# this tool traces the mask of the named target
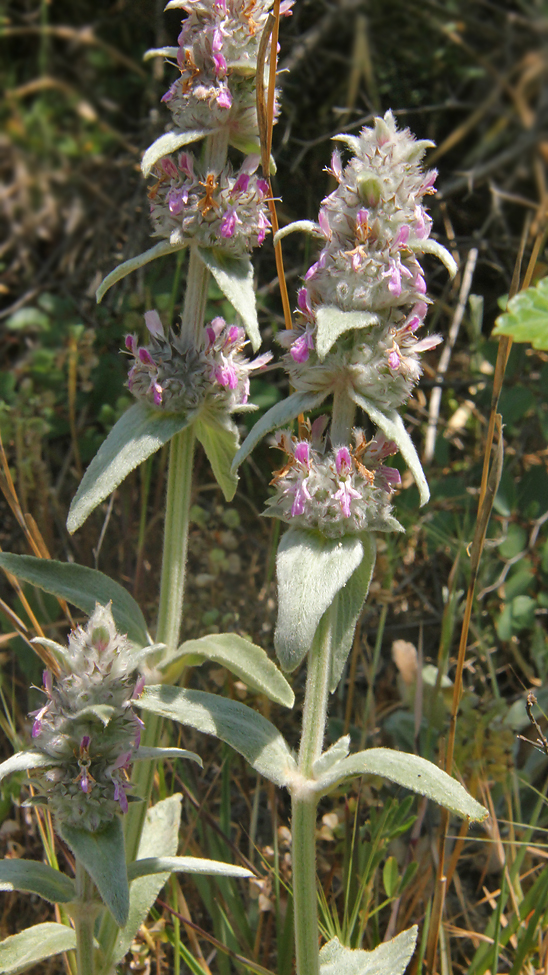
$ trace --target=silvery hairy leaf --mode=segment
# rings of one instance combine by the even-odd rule
[[[278,606],[278,617],[274,640],[276,651],[282,667],[285,671],[292,671],[299,665],[309,651],[317,628],[322,616],[362,562],[364,557],[363,541],[359,535],[347,535],[340,538],[328,538],[316,531],[290,528],[283,536],[279,544],[277,558]],[[340,625],[346,634],[348,628],[348,619]]]
[[[488,814],[488,810],[470,796],[461,784],[431,762],[416,755],[385,748],[372,748],[349,756],[333,765],[317,781],[317,791],[321,794],[326,794],[345,779],[365,774],[381,776],[418,794],[423,795],[461,817],[467,817],[475,821],[482,821]]]
[[[52,903],[67,903],[75,899],[76,895],[75,884],[71,878],[47,865],[38,861],[11,858],[0,860],[0,891],[21,891],[35,894]]]
[[[364,550],[363,558],[346,583],[337,594],[337,608],[333,625],[330,691],[333,693],[339,684],[348,655],[352,647],[356,626],[368,593],[374,569],[376,557],[376,543],[374,534],[368,532],[360,535]]]
[[[178,872],[246,878],[253,876],[252,872],[245,868],[224,862],[190,856],[174,857],[165,857],[151,857],[134,861],[128,868],[128,878],[130,882],[137,878],[168,872]]]
[[[161,667],[167,684],[174,682],[184,666],[198,666],[208,660],[221,665],[237,676],[250,688],[266,695],[269,699],[291,709],[294,703],[294,694],[287,680],[262,648],[234,633],[207,635],[199,639],[187,641],[180,646],[176,653],[162,661]]]
[[[186,414],[164,413],[139,402],[133,404],[115,424],[88,467],[71,504],[67,521],[67,529],[71,534],[83,524],[91,512],[140,464],[157,451],[175,435],[190,425],[198,415],[192,411]]]
[[[19,771],[51,766],[54,763],[51,758],[36,750],[28,749],[30,750],[18,752],[0,764],[0,781],[7,776]]]
[[[145,647],[150,643],[144,618],[138,605],[126,589],[99,571],[73,563],[64,563],[48,559],[42,559],[31,556],[0,553],[0,566],[21,580],[63,599],[80,609],[89,617],[93,614],[96,604],[106,605],[111,602],[112,615],[119,631],[126,634],[133,643],[140,647]]]
[[[232,464],[238,448],[239,440],[238,430],[234,422],[229,416],[217,414],[207,410],[202,412],[197,421],[195,427],[196,436],[204,448],[216,480],[224,494],[226,501],[231,501],[237,489],[238,478],[232,471]]]
[[[146,251],[126,261],[119,265],[104,278],[96,292],[96,299],[99,304],[105,294],[113,285],[127,276],[131,273],[158,258],[167,255],[175,253],[187,246],[187,241],[176,244],[171,244],[170,241],[162,241]]]
[[[134,870],[139,861],[159,857],[174,857],[177,852],[181,811],[182,795],[178,793],[158,802],[148,810],[142,832],[136,861],[129,867]],[[120,962],[129,949],[138,930],[146,918],[160,891],[168,879],[171,871],[166,870],[161,873],[149,874],[133,879],[131,883],[128,921],[124,929],[119,932],[109,964],[105,965],[104,975],[110,975],[113,966]]]
[[[245,757],[248,762],[262,775],[279,786],[289,785],[297,766],[288,745],[276,727],[261,715],[245,705],[213,694],[163,685],[146,686],[142,695],[135,703],[137,708],[171,719],[205,733],[214,735],[224,741]]]
[[[277,403],[262,416],[253,427],[235,456],[232,469],[237,469],[263,437],[270,432],[290,422],[300,414],[312,411],[320,405],[326,398],[329,392],[315,393],[305,392],[307,393],[294,393]]]
[[[350,387],[349,395],[358,406],[366,412],[388,439],[396,443],[414,478],[419,491],[421,507],[428,502],[430,494],[427,482],[417,452],[400,416],[396,410],[383,412],[371,401],[357,393],[354,389]]]
[[[214,133],[215,129],[208,130],[201,128],[200,129],[172,132],[168,132],[158,138],[146,151],[143,156],[141,164],[141,169],[144,177],[148,177],[152,169],[157,162],[164,157],[176,151],[184,146],[200,140]],[[145,53],[145,58],[150,57],[157,56],[156,51],[150,51]],[[176,54],[179,48],[174,48]]]
[[[119,927],[124,927],[128,919],[129,905],[129,891],[125,859],[123,830],[120,818],[116,815],[107,825],[93,832],[64,823],[59,823],[57,828],[62,838],[67,844],[93,880],[103,901],[108,908]]]
[[[0,942],[0,975],[18,975],[31,967],[40,963],[50,956],[75,949],[76,945],[76,934],[72,928],[61,924],[50,922],[45,922],[26,929],[15,935],[9,937]]]
[[[418,931],[417,925],[404,931],[389,941],[379,945],[371,951],[359,950],[353,950],[342,946],[337,938],[331,940],[320,950],[320,975],[403,975],[413,955],[415,949]]]
[[[328,306],[324,305],[319,307],[316,312],[317,332],[315,340],[317,353],[320,360],[324,358],[338,338],[347,331],[366,328],[379,322],[379,316],[370,312],[360,311],[352,311],[346,312],[335,306]]]
[[[220,289],[227,298],[241,318],[247,335],[255,352],[259,347],[261,343],[256,306],[253,268],[249,257],[235,257],[216,248],[197,247],[197,253],[216,281]]]

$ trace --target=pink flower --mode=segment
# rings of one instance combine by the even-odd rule
[[[161,160],[161,166],[167,176],[173,179],[178,179],[179,174],[177,168],[173,162],[170,158],[167,157]]]
[[[394,371],[398,370],[400,365],[401,359],[398,348],[393,348],[389,354],[388,359],[388,364],[390,368]]]
[[[300,363],[307,361],[310,349],[314,347],[313,339],[309,332],[305,332],[292,344],[289,351],[291,356],[295,362]]]
[[[216,101],[218,106],[223,109],[231,109],[233,100],[230,91],[226,85],[221,85],[218,90],[216,97]]]
[[[339,475],[346,476],[352,471],[352,460],[347,446],[339,448],[336,454],[336,470]]]
[[[164,338],[164,329],[159,314],[156,310],[151,310],[144,313],[144,317],[146,326],[151,335],[154,336]]]
[[[220,229],[221,236],[226,239],[232,237],[236,229],[237,224],[242,222],[241,221],[236,212],[235,208],[231,207],[226,212],[221,220]]]
[[[138,355],[139,359],[143,364],[155,367],[155,363],[151,355],[147,349],[143,347],[138,348]]]
[[[231,191],[231,195],[233,195],[246,192],[248,188],[250,179],[250,175],[248,173],[242,172],[239,176]]]
[[[295,447],[294,454],[295,460],[299,463],[304,464],[308,468],[309,464],[310,448],[308,441],[300,441]]]

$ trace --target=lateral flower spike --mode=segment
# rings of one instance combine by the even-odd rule
[[[85,628],[78,627],[70,633],[67,646],[56,644],[55,657],[60,669],[59,677],[46,670],[43,675],[44,704],[32,714],[32,749],[19,753],[0,766],[0,779],[14,771],[27,767],[35,793],[29,804],[47,805],[53,814],[57,830],[93,833],[105,828],[120,814],[126,813],[132,798],[128,771],[134,761],[158,757],[155,750],[140,750],[140,739],[144,724],[133,709],[144,689],[145,679],[138,670],[145,655],[157,648],[151,647],[137,653],[127,637],[117,632],[110,605],[97,605]],[[200,761],[193,753],[180,751],[180,756]]]

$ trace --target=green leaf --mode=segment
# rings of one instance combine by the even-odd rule
[[[226,699],[216,695],[194,690],[189,691],[165,685],[147,686],[134,705],[142,709],[179,722],[202,732],[216,736],[239,752],[261,774],[279,786],[288,785],[297,767],[288,745],[274,725],[252,709],[238,702]]]
[[[166,685],[172,683],[184,665],[196,666],[208,661],[220,664],[236,675],[249,687],[265,695],[275,702],[290,708],[294,705],[294,694],[284,676],[262,648],[235,633],[207,635],[199,639],[187,641],[180,646],[175,654],[161,663]]]
[[[274,643],[282,668],[287,671],[292,671],[301,663],[310,648],[320,619],[363,560],[364,550],[362,539],[357,535],[347,535],[340,538],[328,538],[313,530],[290,528],[283,536],[279,544],[276,563],[278,587],[278,617]]]
[[[309,412],[319,406],[326,399],[328,392],[319,393],[294,393],[277,403],[261,417],[253,427],[235,456],[232,469],[236,470],[264,436],[271,431],[279,428],[296,418],[299,414]]]
[[[158,450],[174,436],[194,421],[196,413],[181,414],[163,413],[142,403],[135,403],[125,412],[112,429],[88,467],[70,507],[67,523],[68,530],[71,534],[84,523],[91,512],[126,478],[128,474]]]
[[[195,429],[196,436],[204,448],[216,480],[223,492],[226,501],[231,501],[237,489],[238,478],[231,470],[232,464],[238,448],[239,438],[237,427],[229,416],[216,415],[208,411],[202,413],[196,422]]]
[[[337,938],[332,939],[320,950],[320,975],[403,975],[414,952],[419,928],[415,925],[389,941],[379,945],[373,951],[353,950],[342,946]]]
[[[53,955],[72,950],[76,948],[76,935],[73,929],[65,925],[51,922],[46,922],[26,929],[0,942],[0,975],[17,975],[38,964]]]
[[[415,247],[410,248],[418,254],[425,253],[429,253],[438,258],[444,265],[449,273],[451,278],[454,278],[458,270],[458,266],[449,251],[437,241],[429,238],[418,241]]]
[[[347,778],[365,774],[381,776],[416,793],[426,796],[457,815],[481,822],[488,814],[488,810],[470,796],[461,784],[432,763],[416,755],[385,748],[372,748],[349,756],[331,767],[317,782],[317,791],[325,795],[340,782]]]
[[[96,299],[99,304],[108,290],[116,283],[127,276],[135,270],[158,258],[166,255],[175,253],[187,246],[188,242],[184,242],[172,245],[169,240],[164,240],[139,255],[126,261],[119,265],[104,278],[96,292]]]
[[[540,350],[548,350],[548,278],[544,277],[536,286],[525,289],[508,301],[508,311],[497,318],[492,336],[510,336],[515,342],[530,342],[534,348]]]
[[[210,129],[199,128],[197,129],[184,131],[168,132],[158,138],[146,151],[143,156],[141,164],[141,169],[144,177],[148,177],[154,165],[162,158],[178,150],[183,146],[200,140],[216,131],[214,128]]]
[[[129,873],[140,861],[158,857],[173,857],[177,853],[181,812],[181,794],[177,793],[159,802],[148,810],[142,832],[136,861],[127,868]],[[141,925],[145,920],[160,891],[168,879],[171,872],[167,870],[160,874],[146,875],[133,880],[130,887],[130,901],[128,921],[124,929],[119,932],[110,962],[111,966],[116,965],[124,957]],[[111,971],[109,965],[105,963],[104,970]]]
[[[44,863],[23,859],[1,859],[0,864],[0,891],[22,891],[35,894],[52,903],[67,903],[75,899],[76,893],[74,882],[68,877]]]
[[[123,829],[120,818],[116,815],[105,827],[93,832],[64,823],[57,824],[58,832],[87,871],[95,883],[100,895],[119,927],[124,927],[128,919],[129,903],[129,891],[125,859]]]
[[[15,754],[0,764],[0,781],[7,776],[19,771],[43,767],[49,767],[58,764],[48,756],[37,750],[27,750]]]
[[[0,566],[21,580],[63,599],[80,609],[90,617],[94,611],[96,603],[107,605],[111,600],[113,617],[119,631],[126,634],[131,641],[140,647],[145,646],[150,643],[144,618],[139,606],[128,592],[120,585],[99,571],[73,563],[65,563],[23,555],[0,553]]]
[[[197,252],[201,259],[215,279],[219,287],[242,319],[246,332],[254,350],[257,351],[261,343],[256,306],[253,265],[248,257],[235,257],[217,248],[206,248],[198,247]]]
[[[326,355],[339,337],[349,330],[362,329],[378,323],[379,316],[370,312],[358,311],[345,312],[336,306],[321,306],[317,309],[316,316],[317,325],[316,348],[318,356],[322,361]]]
[[[361,537],[364,553],[362,560],[338,594],[332,642],[333,647],[331,664],[330,691],[334,692],[340,681],[344,667],[352,646],[356,626],[368,593],[376,558],[376,541],[373,533],[363,533]]]
[[[385,862],[383,869],[383,885],[388,898],[393,898],[396,894],[400,882],[397,859],[393,856],[389,856]]]
[[[313,762],[313,775],[318,779],[333,766],[337,762],[347,757],[349,752],[350,744],[350,735],[345,735],[339,739],[331,746],[317,759]]]
[[[224,862],[188,856],[175,857],[152,857],[134,861],[128,868],[128,877],[130,882],[136,878],[167,872],[181,872],[211,875],[219,875],[244,878],[253,876],[252,872],[245,868]]]
[[[359,394],[351,388],[349,394],[356,404],[367,413],[388,439],[393,440],[397,445],[413,476],[419,490],[421,507],[429,500],[430,494],[428,486],[417,452],[400,416],[395,409],[384,413],[375,404]]]
[[[191,751],[174,747],[154,747],[140,746],[137,751],[133,756],[132,761],[148,760],[183,759],[188,759],[193,761],[203,768],[203,762],[200,756]]]

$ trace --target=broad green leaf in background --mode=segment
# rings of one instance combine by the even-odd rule
[[[340,538],[327,538],[315,530],[289,528],[283,536],[279,544],[276,563],[278,588],[278,617],[274,643],[282,668],[287,671],[293,671],[304,658],[310,648],[321,617],[330,606],[337,594],[347,583],[364,558],[364,544],[359,535],[347,535]],[[349,624],[349,613],[341,626],[341,630],[346,632]],[[349,599],[349,607],[353,607],[356,602]]]
[[[153,685],[145,688],[140,698],[134,702],[136,707],[171,719],[205,733],[214,735],[224,741],[245,757],[248,762],[262,775],[279,786],[288,785],[297,767],[288,745],[276,727],[261,715],[245,705],[213,694],[163,685]]]
[[[53,955],[72,950],[76,948],[76,935],[73,929],[65,925],[51,922],[45,922],[26,929],[0,942],[0,975],[17,975],[38,964]]]
[[[163,256],[175,253],[189,245],[187,241],[177,244],[171,244],[169,240],[163,240],[148,250],[126,261],[119,265],[104,278],[96,292],[96,299],[99,304],[105,294],[113,285],[127,276],[134,271],[156,259]]]
[[[318,780],[317,791],[324,795],[346,778],[364,774],[381,776],[414,792],[425,796],[459,816],[481,822],[488,814],[488,810],[470,796],[461,784],[432,763],[418,756],[405,752],[401,752],[386,748],[372,748],[349,756],[334,765]]]
[[[118,630],[139,647],[145,647],[150,643],[144,618],[139,606],[128,592],[122,586],[99,571],[73,563],[65,563],[47,559],[41,559],[31,556],[0,553],[0,566],[18,578],[67,601],[81,610],[89,616],[94,612],[96,603],[103,605],[112,602],[112,614]]]
[[[195,429],[196,436],[204,448],[214,475],[227,501],[231,501],[237,489],[238,477],[232,471],[232,465],[239,445],[239,436],[237,428],[233,420],[228,416],[216,415],[209,411],[203,411],[196,422]]]
[[[11,858],[0,860],[0,891],[22,891],[35,894],[52,903],[67,903],[75,899],[76,895],[75,884],[71,878],[47,865],[38,861]]]
[[[417,452],[400,416],[395,410],[383,412],[371,401],[363,397],[350,387],[349,395],[358,406],[366,412],[388,439],[392,440],[396,443],[414,478],[419,490],[421,507],[428,502],[430,494],[427,482]]]
[[[164,660],[161,667],[167,684],[173,683],[184,666],[195,666],[210,661],[220,664],[236,675],[250,688],[264,694],[272,700],[290,709],[294,703],[293,691],[284,676],[262,648],[235,633],[208,635],[195,640],[187,641],[180,646],[174,655]]]
[[[508,301],[508,310],[497,318],[492,336],[508,336],[517,342],[528,342],[537,350],[548,350],[548,277],[544,277],[536,286],[528,288],[520,292]]]
[[[255,352],[259,348],[261,341],[257,315],[254,282],[254,271],[249,257],[235,257],[216,248],[209,248],[197,247],[197,253],[212,275],[223,293],[228,299],[242,319],[247,335]]]
[[[128,878],[130,882],[137,878],[167,872],[181,872],[245,878],[253,876],[252,872],[245,868],[224,862],[190,856],[176,857],[165,857],[151,857],[134,861],[128,868]]]
[[[124,927],[128,919],[129,903],[129,891],[125,859],[123,829],[120,818],[116,815],[105,827],[93,832],[64,823],[58,824],[59,833],[94,881],[100,895],[119,927]]]
[[[330,692],[334,692],[338,685],[349,653],[352,647],[356,626],[362,609],[368,593],[376,558],[376,541],[373,533],[362,533],[361,537],[364,553],[362,560],[349,579],[337,594],[337,608],[334,616],[332,644],[333,648],[331,663]]]
[[[19,771],[55,765],[55,762],[51,758],[36,750],[29,750],[18,752],[0,764],[0,781],[7,776]]]
[[[196,418],[196,411],[185,414],[164,413],[140,402],[132,405],[115,424],[88,467],[71,504],[66,526],[71,534],[83,524],[91,512],[140,464],[157,451],[175,435],[190,425]]]
[[[363,329],[379,322],[379,316],[370,312],[358,311],[345,312],[336,306],[320,306],[316,312],[317,327],[316,346],[318,356],[322,361],[335,342],[341,335],[350,330]]]
[[[301,413],[310,412],[322,404],[328,394],[328,390],[319,394],[309,392],[292,394],[288,397],[279,401],[261,417],[253,427],[235,456],[233,464],[233,470],[237,469],[263,437],[271,431],[279,428],[295,419]]]
[[[162,158],[176,151],[184,146],[200,140],[207,136],[212,134],[217,129],[210,129],[198,128],[200,129],[172,132],[168,132],[158,138],[146,151],[143,156],[141,163],[141,169],[144,177],[148,177],[154,165]],[[147,52],[149,56],[153,56],[153,52]]]
[[[349,949],[341,945],[337,937],[331,940],[320,950],[320,975],[403,975],[414,952],[419,928],[415,925],[389,941],[378,946],[371,951]]]
[[[142,860],[159,857],[174,857],[177,852],[181,811],[181,794],[177,793],[157,803],[147,811],[139,846],[137,860],[130,866],[131,870]],[[130,887],[130,899],[128,920],[124,929],[119,932],[113,951],[111,960],[105,964],[104,975],[110,975],[113,965],[119,963],[129,949],[138,930],[146,918],[160,891],[168,879],[171,872],[167,870],[160,874],[149,874],[133,880]]]

